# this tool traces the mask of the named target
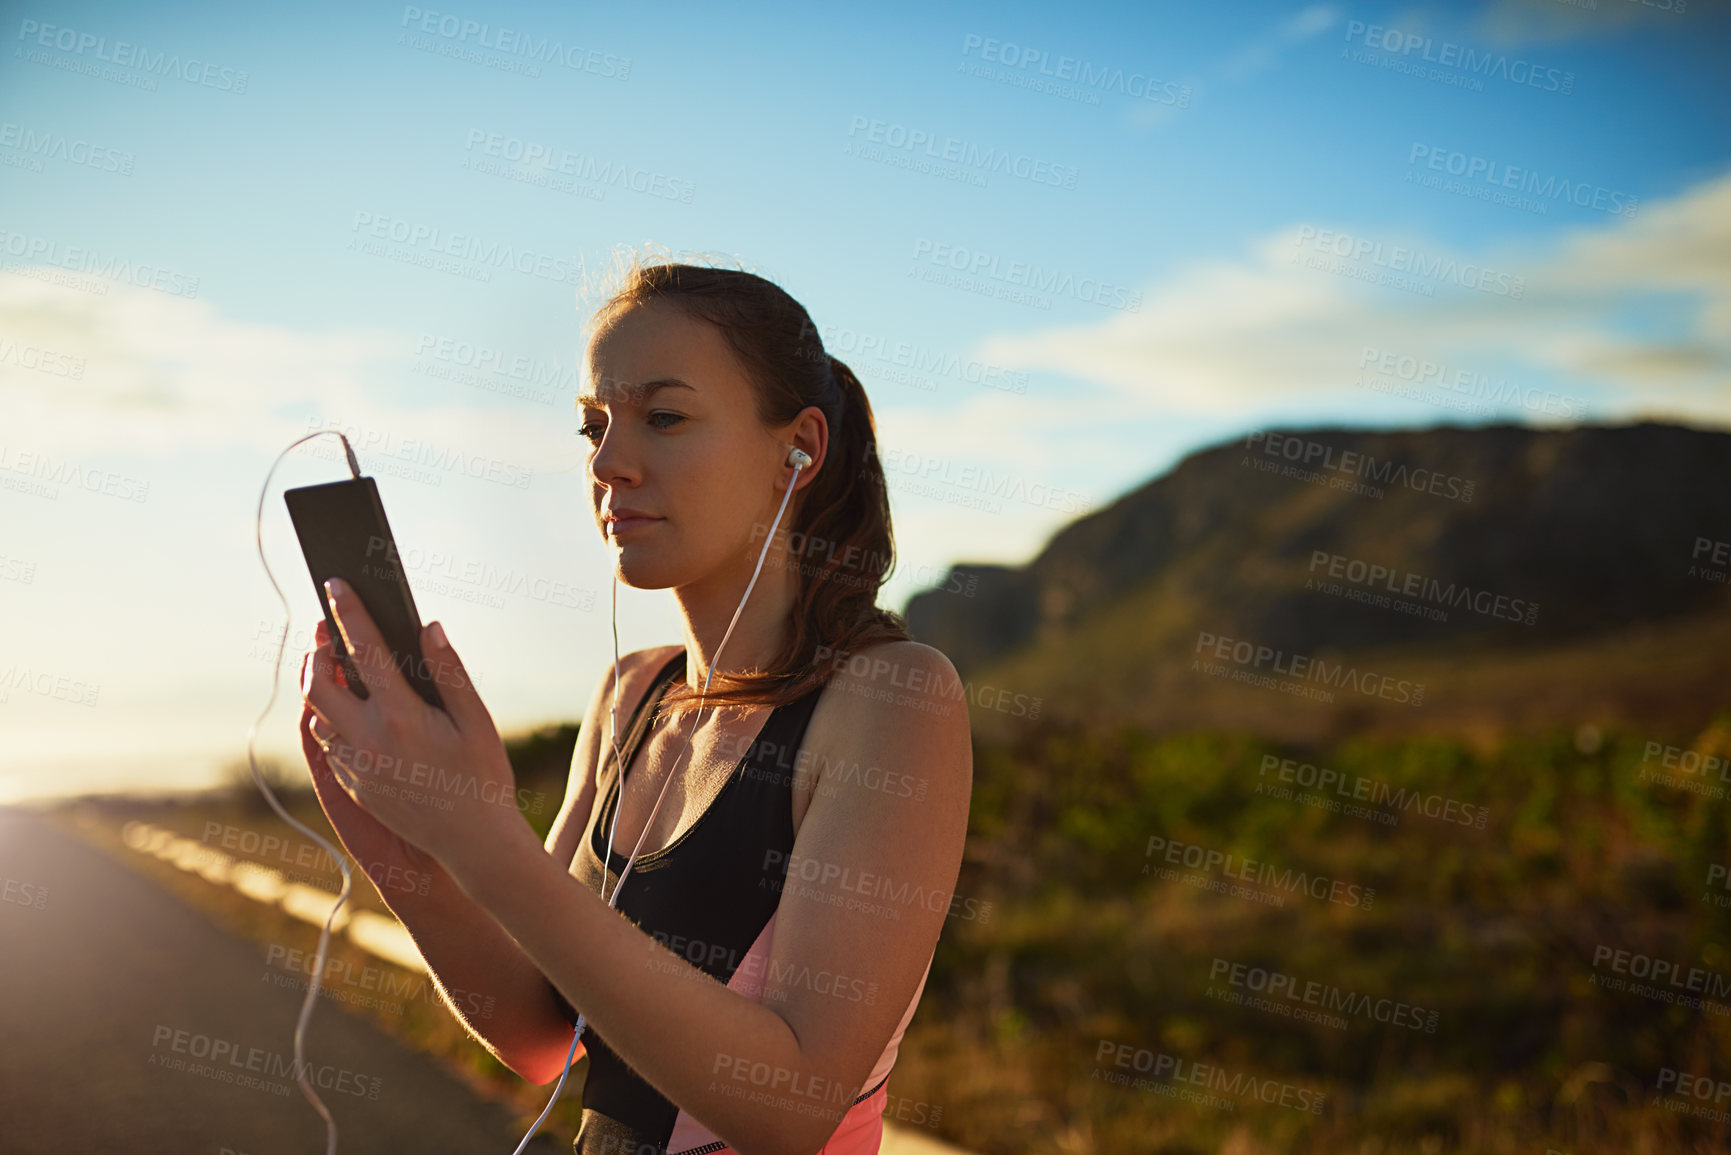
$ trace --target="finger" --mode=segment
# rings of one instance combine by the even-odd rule
[[[356,805],[367,811],[361,796],[368,787],[365,773],[381,769],[381,757],[370,748],[361,748],[359,735],[373,733],[374,716],[367,710],[368,704],[355,699],[337,680],[340,675],[335,642],[327,642],[315,650],[309,667],[311,674],[303,695],[310,718],[306,724],[308,736],[317,743],[322,743],[321,756],[330,777]]]
[[[328,757],[330,745],[339,733],[324,720],[314,713],[309,724],[309,729],[315,739],[326,752]]]
[[[320,747],[328,764],[352,782],[355,776],[350,772],[352,764],[365,761],[350,741],[314,713],[308,727],[311,734]]]
[[[366,784],[355,766],[359,753],[353,745],[339,735],[322,741],[326,763],[334,780],[339,784],[352,800],[364,808],[361,798],[362,791],[366,789]]]
[[[308,658],[313,664],[313,668],[303,663],[301,678],[301,687],[303,695],[310,685],[310,670],[318,667],[320,674],[327,673],[339,685],[346,688],[349,684],[340,644],[333,644],[328,629],[323,629],[323,622],[321,618],[321,627],[314,646],[307,653]],[[317,665],[322,660],[329,660],[329,671]]]
[[[346,820],[361,813],[361,809],[349,786],[330,763],[312,728],[318,717],[310,708],[303,708],[300,727],[302,749],[310,770],[316,794],[334,828],[340,833]]]
[[[386,643],[368,611],[355,591],[340,579],[332,578],[325,583],[336,623],[363,684],[369,693],[383,693],[387,698],[401,701],[406,697],[416,697],[398,666],[391,647]]]
[[[345,768],[353,756],[349,746],[337,730],[315,713],[312,713],[306,728],[319,747],[327,767],[337,773],[340,778],[349,778]]]
[[[432,622],[422,629],[421,645],[428,672],[434,681],[447,710],[460,733],[485,735],[493,729],[493,721],[463,663],[446,636],[441,622]]]
[[[371,729],[370,701],[357,699],[350,690],[338,682],[338,665],[334,642],[327,641],[316,648],[306,669],[302,687],[303,701],[335,730],[351,735],[367,734]]]
[[[345,783],[352,786],[359,780],[358,766],[370,766],[374,762],[350,740],[315,714],[308,727],[323,751],[327,763]]]
[[[329,627],[325,619],[321,616],[318,620],[315,626],[315,643],[322,643],[328,641],[330,636],[329,631]]]
[[[337,781],[355,801],[365,807],[360,796],[363,791],[378,788],[370,781],[379,777],[384,769],[384,761],[376,751],[362,748],[348,736],[340,732],[315,714],[307,725],[314,739],[320,744],[326,763]]]

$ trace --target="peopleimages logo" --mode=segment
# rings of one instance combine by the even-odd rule
[[[1499,189],[1510,189],[1555,201],[1560,199],[1576,206],[1629,217],[1636,215],[1639,199],[1625,192],[1550,174],[1543,179],[1534,170],[1442,147],[1415,142],[1409,152],[1407,184],[1414,180],[1412,168],[1422,160],[1427,169]],[[1541,201],[1540,209],[1549,208]]]
[[[307,421],[306,432],[341,431],[364,462],[368,456],[446,471],[518,488],[528,488],[534,474],[530,468],[419,438],[403,437],[393,430],[367,429],[338,419],[313,417]],[[335,447],[322,448],[325,454],[335,457]],[[438,485],[443,479],[437,474],[428,474]]]
[[[33,344],[21,344],[12,338],[0,338],[0,364],[9,363],[52,376],[82,379],[88,363],[82,357]]]
[[[1076,57],[1061,55],[1054,61],[1049,51],[969,33],[964,38],[962,56],[977,54],[979,60],[1026,73],[1031,69],[1041,77],[1069,83],[1092,98],[1089,103],[1098,103],[1098,91],[1113,91],[1132,98],[1188,108],[1192,93],[1191,86],[1173,81],[1163,81],[1146,73],[1110,66],[1100,66]],[[1054,91],[1062,91],[1064,86],[1055,86]]]
[[[54,486],[65,486],[139,503],[147,501],[150,481],[133,478],[66,459],[57,459],[47,452],[21,448],[0,442],[0,484],[23,478],[33,478]],[[55,500],[58,493],[50,490],[46,495]]]
[[[1290,974],[1215,957],[1210,965],[1209,984],[1223,979],[1230,988],[1320,1008],[1324,1011],[1350,1015],[1435,1035],[1440,1013],[1390,998],[1378,998],[1315,980],[1303,980]],[[1229,998],[1224,1000],[1254,1005],[1253,1001]]]
[[[1426,685],[1358,669],[1343,663],[1330,663],[1325,659],[1286,651],[1265,645],[1200,631],[1192,654],[1205,656],[1193,658],[1192,669],[1219,676],[1225,673],[1225,669],[1205,660],[1207,656],[1256,672],[1266,667],[1271,674],[1289,678],[1296,687],[1311,683],[1338,689],[1350,689],[1363,694],[1418,707],[1423,703]]]
[[[1660,1069],[1654,1085],[1655,1090],[1666,1093],[1658,1101],[1666,1111],[1691,1115],[1715,1122],[1731,1122],[1731,1112],[1717,1107],[1731,1096],[1731,1082],[1704,1074],[1697,1074],[1668,1067]],[[1704,1104],[1710,1098],[1716,1106],[1710,1107]],[[1701,1102],[1687,1102],[1692,1098]]]
[[[659,172],[579,153],[560,147],[475,128],[468,131],[464,150],[509,162],[513,165],[600,186],[614,186],[663,199],[692,203],[695,185]]]
[[[1595,947],[1589,984],[1605,990],[1622,992],[1722,1017],[1731,1017],[1731,1006],[1722,1000],[1731,995],[1731,979],[1721,973],[1601,943]]]
[[[123,68],[132,68],[153,76],[177,78],[188,83],[241,95],[247,90],[249,72],[164,51],[153,51],[146,47],[119,40],[110,45],[106,37],[66,27],[26,20],[21,21],[18,39],[43,48],[49,48]]]
[[[83,246],[64,245],[57,239],[0,229],[0,253],[33,264],[46,265],[76,273],[88,274],[116,282],[154,290],[181,297],[192,298],[197,297],[199,278],[148,263],[138,263]],[[14,267],[8,271],[25,272]]]
[[[1238,881],[1274,887],[1290,894],[1304,894],[1312,898],[1355,908],[1370,909],[1374,904],[1375,889],[1318,874],[1284,868],[1270,862],[1250,859],[1231,853],[1151,835],[1144,855],[1151,861],[1143,866],[1142,873],[1165,878],[1170,872],[1151,865],[1157,854],[1168,864],[1206,872],[1218,872],[1224,876]]]
[[[1720,783],[1731,782],[1731,762],[1718,754],[1680,747],[1649,739],[1645,744],[1636,779],[1637,783],[1657,783],[1667,788],[1686,791],[1712,799],[1725,798],[1726,787],[1708,781],[1706,776],[1715,772]]]
[[[1185,1084],[1221,1092],[1243,1101],[1256,1101],[1305,1113],[1322,1114],[1326,1096],[1323,1092],[1242,1071],[1235,1072],[1222,1065],[1208,1063],[1103,1039],[1097,1045],[1093,1078],[1109,1083],[1165,1093],[1180,1089],[1173,1084]],[[1212,1096],[1191,1099],[1201,1105],[1231,1109],[1235,1103]],[[1149,1077],[1133,1079],[1123,1073],[1133,1070]]]
[[[912,153],[917,151],[927,158],[958,164],[985,174],[995,173],[1066,189],[1076,188],[1079,173],[1076,167],[1023,153],[978,144],[949,136],[941,136],[930,130],[855,114],[850,119],[848,134],[851,139],[863,135],[863,142]]]
[[[430,376],[456,380],[465,384],[488,384],[487,373],[522,383],[520,388],[497,388],[502,392],[539,399],[537,391],[574,391],[581,387],[581,371],[576,365],[567,365],[530,354],[497,349],[485,344],[422,333],[415,349],[418,359],[412,370]]]
[[[1465,608],[1483,616],[1531,625],[1536,623],[1538,606],[1536,602],[1513,598],[1464,583],[1449,582],[1446,586],[1437,579],[1321,550],[1313,550],[1305,588],[1322,588],[1318,583],[1321,578],[1341,580],[1368,590],[1384,590],[1387,594],[1416,598],[1438,607]],[[1447,620],[1445,612],[1439,620]]]
[[[413,6],[405,6],[400,23],[401,27],[445,40],[458,47],[490,50],[506,57],[522,57],[537,64],[559,65],[569,70],[587,72],[604,78],[625,81],[629,78],[632,59],[561,41],[549,36],[537,36],[531,33]]]
[[[1080,514],[1088,508],[1089,500],[1086,495],[1037,481],[1030,482],[1020,474],[1012,472],[996,473],[985,465],[973,462],[965,463],[896,446],[881,446],[875,443],[872,447],[878,455],[881,472],[887,483],[902,478],[974,492],[983,497],[1017,502],[1070,514]],[[869,474],[862,468],[862,477]]]
[[[1409,489],[1470,503],[1476,491],[1476,481],[1386,457],[1379,461],[1374,455],[1356,450],[1340,450],[1326,443],[1298,435],[1264,431],[1252,431],[1245,437],[1244,448],[1259,451],[1264,457],[1282,460],[1312,471],[1328,470],[1376,484],[1366,487],[1380,498],[1383,487],[1398,485]],[[1240,461],[1261,467],[1264,463],[1247,458]]]
[[[38,131],[9,121],[0,123],[0,146],[17,150],[35,159],[53,159],[80,166],[131,176],[135,154],[49,130]]]
[[[1516,404],[1532,412],[1578,419],[1586,417],[1586,405],[1578,399],[1530,386],[1523,386],[1470,369],[1453,368],[1445,363],[1366,345],[1363,349],[1359,365],[1361,372],[1367,368],[1410,384],[1462,395],[1466,399],[1487,403],[1480,408],[1487,413],[1491,405]]]
[[[1042,293],[1046,293],[1131,312],[1139,312],[1143,299],[1142,293],[1093,278],[1078,278],[1067,272],[1045,268],[1023,261],[1004,261],[997,254],[934,241],[928,238],[917,238],[914,249],[913,260],[958,272],[970,277],[981,277]]]
[[[403,246],[495,268],[511,268],[521,273],[561,283],[578,284],[580,271],[576,263],[567,259],[516,247],[470,234],[460,233],[419,222],[357,209],[350,230],[359,237],[387,240]]]
[[[254,1047],[242,1049],[242,1045],[233,1041],[160,1024],[155,1024],[149,1065],[219,1077],[221,1081],[236,1082],[241,1078],[234,1071],[255,1072],[267,1078],[291,1078],[297,1081],[304,1077],[322,1089],[377,1101],[382,1083],[382,1079],[326,1064],[318,1065],[309,1060],[293,1060],[281,1054]],[[184,1058],[169,1058],[156,1053],[164,1050],[199,1060],[208,1060],[207,1064],[188,1064]]]
[[[1429,794],[1383,781],[1270,754],[1264,754],[1258,769],[1260,779],[1274,770],[1277,783],[1291,784],[1326,795],[1330,791],[1342,799],[1363,801],[1394,811],[1397,822],[1399,812],[1417,813],[1436,820],[1484,830],[1489,811],[1488,807],[1467,804],[1440,794]],[[1259,782],[1256,793],[1266,793],[1265,783]]]
[[[1307,266],[1354,275],[1351,271],[1368,261],[1370,267],[1358,276],[1362,279],[1371,279],[1367,274],[1377,270],[1410,278],[1422,278],[1439,283],[1452,283],[1464,288],[1519,300],[1524,295],[1526,277],[1469,262],[1462,263],[1451,256],[1432,254],[1404,245],[1385,246],[1383,241],[1306,224],[1299,227],[1293,243],[1301,252],[1294,253],[1291,263],[1298,263],[1303,249],[1308,248],[1320,257],[1334,257],[1348,263],[1346,269],[1335,269],[1313,257],[1304,262]]]
[[[1430,36],[1351,19],[1347,24],[1345,37],[1348,42],[1359,40],[1365,48],[1405,59],[1418,52],[1417,61],[1459,70],[1477,79],[1499,79],[1565,95],[1572,93],[1575,77],[1573,72],[1538,65],[1519,57],[1511,59],[1507,54],[1487,52],[1452,41],[1438,41]]]

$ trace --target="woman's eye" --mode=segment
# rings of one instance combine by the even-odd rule
[[[683,415],[670,411],[653,411],[647,419],[654,428],[667,429],[686,419]],[[606,422],[597,420],[584,423],[576,431],[577,435],[593,443],[605,431]],[[658,418],[670,418],[673,420],[663,423],[657,423]]]

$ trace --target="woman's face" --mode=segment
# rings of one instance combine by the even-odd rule
[[[813,455],[815,465],[801,471],[801,484],[815,471],[822,445],[793,434],[824,418],[812,407],[782,436],[762,425],[756,415],[750,383],[718,329],[662,301],[629,307],[589,348],[590,391],[580,398],[581,434],[590,443],[591,508],[601,530],[616,547],[620,579],[635,588],[654,589],[682,586],[742,562],[749,571],[763,545],[789,476],[787,441]],[[776,536],[783,541],[795,515],[791,499]],[[610,523],[612,513],[627,509],[647,516]]]

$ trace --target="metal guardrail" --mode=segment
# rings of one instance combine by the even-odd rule
[[[121,829],[122,842],[130,849],[150,855],[218,885],[226,885],[254,901],[273,906],[298,919],[322,928],[340,895],[290,880],[274,869],[234,857],[163,828],[135,820],[127,822]],[[333,933],[345,933],[354,944],[385,961],[422,974],[430,973],[408,930],[395,919],[369,910],[354,910],[346,903],[332,923]]]

